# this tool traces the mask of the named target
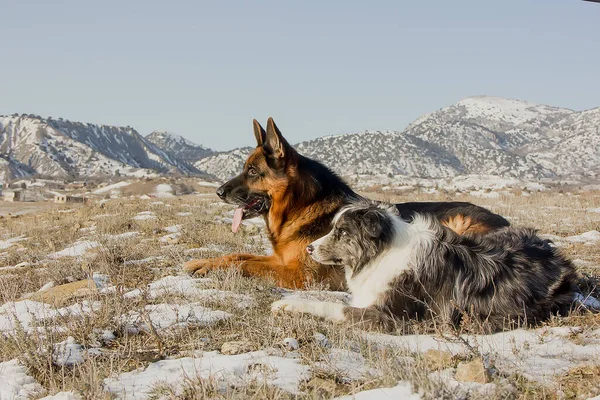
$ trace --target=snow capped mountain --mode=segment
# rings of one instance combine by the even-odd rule
[[[521,101],[488,96],[474,96],[462,100],[456,104],[418,118],[402,132],[367,132],[325,137],[301,143],[295,146],[302,154],[321,161],[343,176],[362,174],[386,175],[390,174],[416,177],[445,178],[468,174],[484,174],[512,178],[536,179],[545,178],[600,178],[600,108],[582,112]],[[230,153],[225,153],[203,159],[196,167],[208,171],[222,179],[226,179],[240,171],[245,157],[238,149]]]
[[[301,143],[295,146],[300,153],[306,156],[323,162],[334,170],[344,175],[367,174],[388,174],[440,178],[444,178],[458,175],[464,172],[460,163],[454,155],[437,145],[422,140],[416,137],[393,131],[379,132],[366,132],[349,135],[330,136]]]
[[[217,152],[198,144],[192,142],[180,136],[170,132],[157,130],[146,136],[146,140],[152,143],[173,158],[177,158],[187,163],[192,164],[206,157],[217,154]]]
[[[253,149],[254,148],[249,147],[235,149],[229,152],[220,153],[203,159],[195,163],[194,166],[198,169],[223,180],[227,179],[238,174],[242,171],[243,166],[246,159]]]
[[[374,131],[323,137],[295,145],[301,154],[319,160],[343,176],[380,175],[446,179],[469,174],[497,176],[507,179],[600,179],[600,108],[579,112],[567,109],[489,96],[476,96],[466,98],[453,105],[420,117],[401,131]],[[26,115],[0,116],[0,171],[9,179],[33,174],[59,177],[72,176],[104,176],[117,174],[141,176],[151,172],[194,174],[208,173],[223,180],[238,174],[252,148],[247,147],[219,153],[194,143],[178,135],[164,131],[155,131],[144,138],[132,128],[89,124]]]
[[[5,182],[9,181],[28,177],[34,175],[35,171],[31,168],[15,160],[10,157],[0,154],[0,182]]]
[[[186,174],[198,172],[194,167],[176,158],[170,156],[129,127],[118,127],[80,123],[59,119],[46,119],[32,115],[0,116],[0,153],[27,166],[40,175],[59,177],[74,176],[111,176],[117,173],[125,175],[139,174],[141,170],[169,173],[177,172]]]

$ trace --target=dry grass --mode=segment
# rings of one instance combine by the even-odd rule
[[[145,306],[151,304],[187,302],[183,296],[171,295],[155,298],[144,296],[128,298],[123,294],[165,276],[178,274],[182,263],[192,257],[207,257],[229,252],[262,252],[263,244],[250,229],[233,236],[228,225],[218,220],[224,213],[215,196],[184,196],[159,200],[165,204],[154,204],[157,200],[111,200],[100,205],[70,207],[0,220],[0,234],[12,237],[23,235],[26,239],[3,251],[0,266],[12,266],[25,262],[31,263],[18,268],[0,270],[0,304],[21,299],[24,294],[35,292],[49,281],[59,284],[92,277],[94,272],[108,275],[116,291],[108,293],[88,293],[83,297],[76,297],[56,306],[70,305],[84,300],[101,302],[97,312],[79,317],[60,317],[37,324],[44,330],[34,333],[21,330],[0,343],[0,362],[18,358],[27,366],[31,374],[52,394],[65,389],[77,391],[87,398],[107,398],[101,380],[112,375],[140,368],[160,359],[190,355],[199,350],[219,350],[224,342],[243,339],[255,343],[260,348],[281,347],[282,339],[292,337],[299,341],[302,362],[313,367],[313,377],[302,385],[302,398],[326,398],[382,386],[393,386],[400,380],[409,380],[429,398],[452,398],[453,394],[430,377],[430,365],[421,357],[406,350],[377,346],[365,341],[361,331],[304,316],[271,314],[269,305],[280,296],[271,281],[241,277],[236,270],[215,272],[205,287],[252,295],[255,301],[251,307],[241,308],[231,301],[207,301],[202,305],[231,313],[234,317],[214,325],[135,334],[129,333],[120,317],[132,311],[143,311]],[[459,199],[483,205],[507,217],[515,224],[536,226],[543,233],[565,237],[600,228],[600,214],[589,213],[587,209],[600,207],[600,195],[596,193],[570,195],[557,193],[533,195],[494,199],[472,198],[463,194]],[[555,388],[542,387],[519,376],[494,376],[499,390],[482,398],[576,398],[599,393],[600,369],[595,366],[572,370],[559,378]],[[157,385],[154,397],[196,399],[211,397],[227,399],[288,399],[292,395],[257,381],[243,387],[222,389],[216,381],[191,377],[185,383],[184,395],[177,397],[170,387]],[[315,367],[327,351],[314,339],[315,332],[323,333],[334,347],[351,348],[363,355],[367,363],[381,373],[350,381],[331,369]],[[599,281],[600,253],[595,246],[564,243],[564,251],[573,258],[583,260],[581,289],[600,298]],[[53,345],[64,340],[70,335],[86,348],[101,346],[103,352],[74,367],[60,367],[52,364]],[[88,251],[88,256],[82,259],[67,257],[49,261],[47,255],[65,248],[80,240],[96,241],[101,245]],[[564,318],[557,318],[549,322],[550,326],[577,325],[589,331],[600,327],[600,315],[580,313]],[[368,196],[390,201],[445,200],[446,195],[367,193]],[[163,228],[181,224],[180,235],[176,243],[161,243],[160,238],[168,233]],[[442,327],[416,323],[412,331],[441,333]],[[105,330],[115,332],[116,340],[103,344],[99,334]],[[156,218],[145,220],[134,220],[135,215],[150,210]],[[125,239],[111,237],[125,232],[139,232],[138,236]],[[128,262],[149,258],[146,262],[132,264]],[[66,327],[60,331],[52,330],[52,326]],[[478,355],[465,354],[463,360]],[[574,334],[573,341],[583,340]]]

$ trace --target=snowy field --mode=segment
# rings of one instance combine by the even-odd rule
[[[568,398],[585,399],[600,395],[600,314],[591,312],[600,297],[600,192],[562,193],[531,187],[526,191],[506,190],[509,184],[475,188],[472,180],[464,179],[461,199],[483,205],[509,218],[514,225],[534,225],[572,258],[581,272],[579,307],[569,316],[557,318],[533,329],[519,329],[486,336],[467,326],[458,331],[416,322],[409,332],[384,334],[326,322],[311,317],[271,313],[270,304],[283,297],[300,297],[345,302],[350,295],[316,286],[306,291],[286,291],[258,278],[244,278],[234,269],[197,278],[181,274],[181,264],[191,258],[210,257],[233,252],[269,253],[262,220],[245,221],[238,234],[231,233],[232,207],[219,202],[209,184],[201,194],[174,197],[168,186],[157,187],[153,198],[115,198],[84,207],[61,206],[35,213],[0,219],[0,399],[160,399],[179,398],[260,399],[315,398],[372,399],[481,398]],[[366,195],[392,201],[447,199],[442,186],[430,191],[377,190]],[[104,194],[114,194],[126,186],[103,187]]]

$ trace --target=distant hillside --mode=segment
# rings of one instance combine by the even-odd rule
[[[148,172],[193,174],[198,172],[194,167],[179,159],[171,156],[146,139],[130,127],[117,127],[43,118],[31,115],[0,116],[0,153],[14,161],[23,164],[39,175],[60,177],[73,176],[111,176],[116,174],[133,175]]]
[[[343,176],[358,174],[389,174],[428,178],[447,178],[467,174],[481,174],[530,179],[551,178],[573,178],[577,179],[600,178],[600,108],[581,112],[520,101],[488,96],[478,96],[467,98],[453,105],[419,118],[402,131],[373,131],[324,137],[300,143],[295,147],[303,154],[321,161]],[[244,158],[244,150],[237,149],[230,152],[206,158],[195,165],[225,180],[241,169]]]
[[[372,131],[324,137],[300,143],[295,146],[302,154],[321,161],[341,175],[397,175],[422,178],[446,178],[474,174],[534,180],[546,178],[583,180],[600,179],[600,108],[581,112],[520,101],[488,96],[467,97],[453,105],[420,117],[402,131]],[[176,174],[209,174],[224,180],[239,173],[251,148],[240,148],[226,152],[216,152],[172,133],[157,130],[144,138],[132,128],[89,124],[25,115],[0,116],[0,165],[6,176],[21,176],[33,174],[61,177],[65,176],[142,175],[151,173]]]
[[[216,155],[217,152],[198,144],[192,142],[176,134],[164,131],[154,131],[145,138],[173,158],[176,158],[191,165],[200,160],[209,156]]]

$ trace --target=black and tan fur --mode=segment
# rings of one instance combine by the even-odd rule
[[[344,285],[343,271],[325,267],[309,257],[305,250],[306,246],[326,233],[335,214],[345,205],[362,198],[325,166],[298,153],[285,139],[270,117],[265,131],[255,119],[254,132],[257,142],[257,146],[245,163],[242,173],[219,188],[216,193],[225,201],[245,207],[244,218],[263,216],[266,222],[267,232],[273,247],[273,256],[263,256],[244,254],[237,254],[211,259],[190,260],[183,268],[190,273],[205,273],[211,269],[238,266],[245,274],[272,277],[281,287],[300,288],[311,282],[321,282],[327,284],[333,289],[342,289]],[[508,225],[505,219],[483,208],[463,202],[401,203],[396,206],[403,218],[409,218],[416,212],[432,215],[460,234],[469,233],[483,233]]]

